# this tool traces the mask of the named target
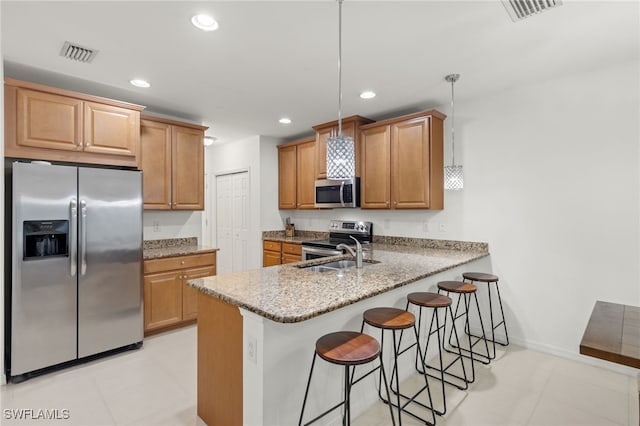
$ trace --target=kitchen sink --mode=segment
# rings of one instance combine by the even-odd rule
[[[314,265],[308,266],[303,265],[297,266],[300,268],[317,272],[321,272],[338,271],[350,268],[356,268],[356,262],[352,260],[339,260],[318,265]],[[369,260],[363,260],[363,267],[380,262]]]

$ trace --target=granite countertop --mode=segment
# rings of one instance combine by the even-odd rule
[[[197,237],[189,237],[187,238],[182,238],[155,240],[145,240],[143,244],[143,259],[146,260],[189,255],[215,252],[219,249],[198,244]]]
[[[445,247],[453,246],[463,249],[435,248],[395,244],[373,243],[364,258],[378,262],[365,266],[361,269],[351,268],[336,272],[317,272],[296,267],[301,264],[307,265],[325,263],[330,260],[352,258],[347,255],[269,267],[255,270],[191,280],[187,283],[203,292],[277,322],[287,323],[300,322],[394,289],[421,279],[489,255],[487,243],[462,243],[445,245]]]
[[[302,231],[296,230],[294,237],[288,237],[285,235],[285,231],[264,231],[262,235],[263,240],[267,240],[300,244],[305,241],[329,239],[329,232]]]

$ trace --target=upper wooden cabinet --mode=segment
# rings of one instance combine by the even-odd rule
[[[96,153],[129,156],[136,156],[139,144],[139,113],[115,106],[89,102],[84,102],[84,151]]]
[[[143,179],[144,208],[148,210],[204,210],[204,148],[203,144],[204,132],[208,127],[153,117],[144,116],[140,123]]]
[[[338,135],[338,120],[314,126],[313,127],[316,133],[316,168],[316,177],[319,179],[326,179],[326,145],[327,139],[332,135]],[[360,150],[359,146],[360,140],[359,130],[360,126],[373,122],[373,120],[356,115],[342,119],[342,131],[343,135],[354,138],[354,142],[356,155],[356,176],[360,176],[360,161],[359,154]]]
[[[362,161],[361,176],[361,207],[375,209],[443,209],[444,188],[443,183],[443,120],[447,117],[436,110],[432,110],[362,126],[361,131],[361,157]]]
[[[297,205],[297,196],[296,192],[297,182],[297,148],[295,144],[292,145],[278,145],[278,193],[279,209],[295,209]]]
[[[278,146],[279,190],[279,209],[315,209],[315,179],[316,173],[315,169],[316,139],[312,137],[287,144]]]
[[[139,141],[140,111],[145,107],[46,86],[7,78],[5,82],[5,157],[124,166],[139,168],[140,154]]]

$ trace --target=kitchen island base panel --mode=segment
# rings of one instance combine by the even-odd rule
[[[243,322],[238,307],[229,304],[199,292],[198,297],[198,310],[197,389],[197,414],[207,425],[241,426],[243,422],[243,380]]]
[[[264,425],[297,425],[315,342],[319,337],[337,330],[359,330],[363,311],[374,307],[385,306],[401,308],[405,307],[407,294],[417,291],[435,291],[438,280],[460,278],[463,271],[460,266],[310,319],[296,323],[281,323],[272,321],[245,309],[234,306],[204,293],[199,294],[198,345],[198,414],[208,425],[225,424]],[[318,413],[340,401],[343,383],[342,371],[324,362],[316,365],[305,412]],[[352,418],[356,418],[378,401],[377,378],[372,375],[364,379],[359,391],[352,394],[351,405]],[[214,405],[228,411],[237,411],[232,421],[216,421],[209,417],[205,418]],[[400,359],[400,383],[413,374],[414,357],[408,356]],[[341,424],[341,414],[337,412],[326,416],[319,424]],[[490,269],[490,259],[486,257],[463,266]],[[383,352],[386,368],[390,371],[391,348],[387,347]],[[427,359],[437,357],[437,347],[427,348]],[[231,326],[234,331],[232,348],[228,341]],[[233,389],[235,396],[232,402],[226,403],[220,398],[230,398]],[[214,387],[225,394],[217,395],[212,391]],[[237,403],[238,386],[242,401]],[[224,349],[234,353],[225,354]]]

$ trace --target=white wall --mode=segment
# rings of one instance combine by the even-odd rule
[[[198,211],[145,211],[143,214],[143,236],[144,240],[168,239],[173,238],[196,237],[200,240],[202,235],[202,222],[201,220],[202,212]]]
[[[260,192],[261,192],[261,230],[268,230],[283,229],[283,223],[278,210],[278,154],[277,145],[282,141],[274,138],[261,137],[260,161],[261,167]]]
[[[248,248],[249,258],[246,265],[251,269],[262,267],[262,248],[261,235],[263,221],[270,226],[277,221],[279,217],[277,209],[277,151],[275,157],[275,167],[273,163],[275,147],[279,141],[275,139],[259,136],[255,136],[245,139],[211,147],[205,151],[206,155],[205,166],[206,172],[209,177],[210,187],[208,194],[210,198],[210,211],[205,213],[209,219],[211,233],[210,244],[216,246],[215,201],[215,176],[241,171],[248,171],[250,183],[250,220]],[[269,161],[269,164],[262,165],[262,160]],[[272,199],[275,187],[275,205]]]
[[[298,229],[326,230],[328,221],[334,218],[349,218],[373,221],[375,234],[481,241],[489,242],[493,271],[500,276],[502,293],[507,308],[518,321],[509,325],[514,341],[551,352],[576,358],[580,340],[595,300],[602,300],[640,306],[640,163],[638,119],[640,115],[640,63],[633,62],[515,88],[478,99],[456,102],[456,157],[465,167],[465,188],[460,192],[446,191],[444,211],[373,211],[354,209],[323,211],[282,211],[281,216],[291,215]],[[446,149],[451,150],[447,134]],[[445,224],[445,232],[440,231],[440,224]],[[447,114],[448,107],[439,107]]]

